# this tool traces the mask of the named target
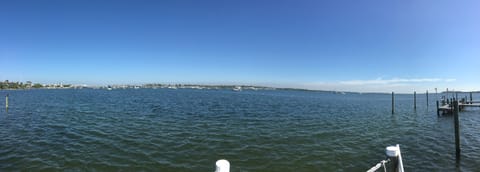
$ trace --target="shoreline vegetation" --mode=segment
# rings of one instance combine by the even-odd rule
[[[362,94],[361,92],[341,91],[336,91],[316,90],[296,88],[279,88],[262,86],[244,85],[221,85],[187,84],[161,84],[157,83],[141,84],[127,84],[117,85],[95,86],[88,86],[84,84],[83,85],[65,84],[61,83],[57,84],[46,84],[34,83],[30,81],[26,81],[25,83],[16,81],[11,83],[8,79],[2,82],[0,80],[0,90],[14,90],[37,89],[105,89],[109,90],[118,89],[179,89],[198,89],[221,90],[231,90],[235,91],[250,90],[276,90],[297,91],[320,92],[330,93],[337,94]],[[367,93],[372,94],[389,94],[391,93],[369,92]],[[454,91],[460,93],[469,93],[462,91]],[[474,93],[480,93],[480,91],[471,91]],[[453,94],[453,91],[448,92]],[[444,91],[439,93],[445,93]]]
[[[198,89],[221,90],[231,90],[235,91],[250,90],[282,90],[301,91],[324,92],[329,92],[341,94],[345,94],[346,92],[336,91],[313,90],[296,88],[279,88],[262,86],[244,85],[218,85],[196,84],[161,84],[157,83],[141,84],[129,84],[117,85],[95,86],[79,85],[58,83],[60,84],[46,84],[34,83],[30,81],[26,81],[25,83],[17,81],[13,82],[6,80],[3,82],[0,81],[0,90],[14,90],[37,89],[105,89],[109,90],[118,89],[138,89],[142,88],[151,89]],[[348,92],[349,93],[355,93],[353,92]]]

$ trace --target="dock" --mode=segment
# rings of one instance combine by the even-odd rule
[[[473,92],[469,92],[469,98],[468,100],[466,95],[464,98],[458,98],[458,93],[455,92],[455,95],[451,97],[453,98],[448,98],[448,88],[447,91],[447,97],[443,96],[440,102],[439,100],[436,101],[437,115],[439,118],[441,114],[449,114],[453,115],[454,121],[455,144],[455,152],[456,160],[457,164],[458,164],[461,158],[460,154],[461,150],[460,145],[460,129],[459,112],[463,111],[465,108],[476,107],[480,107],[480,101],[474,101],[472,96]]]
[[[439,116],[441,111],[441,114],[452,114],[454,110],[453,102],[457,100],[454,98],[450,100],[442,100],[441,104],[440,106],[438,100],[437,103],[437,113]],[[480,101],[468,101],[465,99],[463,99],[458,101],[458,105],[459,111],[463,111],[466,107],[480,107]]]

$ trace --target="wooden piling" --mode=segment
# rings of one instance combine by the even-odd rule
[[[454,121],[455,137],[456,155],[456,159],[459,160],[460,158],[460,141],[459,124],[459,116],[458,118],[459,110],[458,101],[455,101],[453,102],[454,106],[453,112],[454,116]]]
[[[473,104],[472,92],[470,92],[470,104]]]
[[[416,109],[416,91],[414,91],[414,109]]]
[[[440,116],[439,107],[439,101],[437,99],[436,103],[437,111],[437,116]]]
[[[449,96],[449,91],[447,87],[446,89],[446,97],[448,100]]]
[[[392,114],[394,114],[394,92],[392,92]]]
[[[426,92],[426,96],[427,108],[429,104],[429,94],[427,89]]]

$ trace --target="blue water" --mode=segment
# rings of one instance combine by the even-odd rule
[[[2,104],[0,112],[0,171],[24,170],[31,171],[79,170],[100,171],[214,171],[214,162],[219,159],[229,159],[232,171],[365,171],[385,157],[384,150],[386,146],[400,144],[406,171],[478,171],[480,165],[480,109],[472,108],[460,113],[461,144],[462,150],[461,161],[456,168],[453,122],[453,117],[448,115],[437,117],[435,107],[435,94],[430,94],[430,104],[427,108],[424,94],[417,94],[417,109],[413,110],[413,94],[396,95],[396,113],[391,115],[391,94],[340,94],[300,91],[246,91],[236,92],[227,90],[155,89],[99,90],[82,89],[78,90],[1,90],[0,95],[10,94],[8,114]]]

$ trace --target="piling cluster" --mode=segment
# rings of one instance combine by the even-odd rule
[[[463,110],[466,107],[480,107],[480,101],[473,101],[473,94],[471,91],[469,94],[469,101],[466,96],[460,100],[458,98],[458,92],[455,92],[455,94],[452,94],[451,98],[443,97],[441,101],[437,100],[436,101],[437,116],[445,114],[452,114],[454,118],[454,121],[455,145],[456,158],[457,162],[460,160],[460,154],[461,150],[460,147],[460,143],[459,112]],[[395,95],[393,91],[391,95],[392,107],[392,114],[396,113],[395,112]],[[413,109],[416,110],[417,106],[417,99],[416,101],[417,95],[415,90],[413,96]],[[427,89],[426,93],[426,98],[427,106],[428,108],[429,100],[429,94]],[[449,95],[448,88],[447,90],[447,96]]]

